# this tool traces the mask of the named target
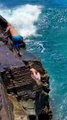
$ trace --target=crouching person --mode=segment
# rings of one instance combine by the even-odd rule
[[[9,34],[9,36],[12,42],[11,41],[13,48],[14,46],[14,50],[15,54],[17,54],[19,56],[23,55],[22,54],[20,51],[21,48],[26,48],[26,46],[23,40],[23,37],[20,35],[19,34],[15,28],[10,24],[8,23],[5,33],[8,32]]]

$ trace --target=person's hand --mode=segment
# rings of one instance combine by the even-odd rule
[[[32,68],[30,70],[32,73],[32,75],[31,75],[34,80],[35,80],[38,85],[42,84],[41,83],[41,75],[40,74],[36,69]]]

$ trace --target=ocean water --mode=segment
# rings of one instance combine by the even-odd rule
[[[50,89],[51,87],[50,96],[50,100],[52,105],[53,113],[53,120],[67,120],[67,73],[66,75],[67,71],[67,0],[27,0],[13,0],[13,2],[5,0],[0,0],[0,14],[3,16],[10,22],[14,25],[20,34],[24,36],[24,39],[27,45],[27,49],[31,51],[33,53],[39,56],[41,60],[43,65],[46,69],[47,70],[50,77]]]

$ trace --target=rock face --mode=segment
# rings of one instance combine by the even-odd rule
[[[0,115],[1,119],[6,120],[21,120],[25,119],[26,120],[31,119],[31,120],[39,118],[37,119],[41,120],[43,119],[47,120],[51,120],[52,114],[50,107],[49,100],[49,90],[50,92],[49,85],[49,77],[47,73],[43,68],[41,62],[37,60],[38,59],[34,57],[33,60],[28,56],[28,59],[25,59],[26,55],[24,52],[22,59],[22,60],[15,57],[14,55],[5,44],[0,44],[1,45],[0,48],[0,102]],[[41,75],[41,82],[39,86],[31,76],[30,68],[34,67]],[[27,53],[29,56],[30,52],[29,54]],[[5,118],[2,117],[6,116],[5,117]],[[25,58],[24,56],[25,54]]]
[[[0,69],[0,120],[51,120],[52,118],[52,112],[50,107],[49,94],[50,89],[49,88],[49,77],[47,71],[43,69],[43,67],[40,60],[37,57],[25,50],[21,50],[22,54],[23,54],[22,57],[19,58],[15,57],[14,53],[10,50],[7,42],[7,46],[4,42],[4,40],[2,37],[3,30],[5,30],[4,25],[5,27],[7,23],[8,22],[4,20],[6,19],[0,18],[1,23],[0,34]],[[30,68],[34,68],[39,72],[41,76],[41,81],[38,85],[34,77],[31,76],[31,73]],[[3,43],[2,41],[3,39]]]
[[[6,92],[4,87],[2,83],[1,82],[1,77],[0,80],[0,120],[13,120],[14,119],[13,116],[12,107],[7,95],[7,92]]]

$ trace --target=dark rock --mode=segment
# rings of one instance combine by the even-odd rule
[[[26,49],[22,50],[23,55],[21,56],[23,57],[15,57],[14,53],[9,49],[8,44],[7,45],[3,42],[2,41],[2,37],[1,35],[0,49],[0,119],[5,120],[29,120],[27,119],[32,120],[38,119],[41,120],[51,120],[52,118],[52,112],[50,107],[49,94],[50,89],[49,86],[49,77],[47,72],[43,67],[40,60],[34,55],[25,50]],[[34,68],[40,73],[41,77],[41,81],[39,85],[35,82],[35,80],[31,77],[31,73],[30,68]],[[1,29],[1,34],[3,31],[3,29]],[[6,20],[5,22],[7,22]],[[1,27],[3,27],[2,25]]]

